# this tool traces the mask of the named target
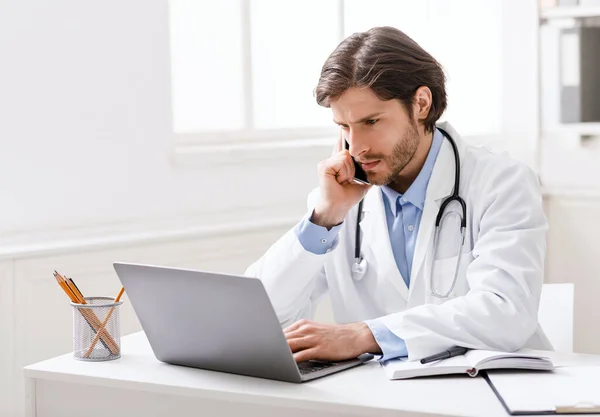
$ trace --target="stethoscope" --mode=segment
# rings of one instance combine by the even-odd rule
[[[431,269],[430,282],[431,295],[437,298],[447,298],[452,292],[456,284],[462,251],[461,249],[464,243],[466,224],[466,202],[458,195],[460,180],[460,160],[457,145],[450,135],[443,129],[436,127],[449,142],[452,146],[455,162],[455,175],[454,186],[452,195],[444,199],[437,214],[435,225],[434,242],[434,259],[436,259],[437,249],[439,241],[440,227],[446,217],[450,215],[460,215],[455,212],[449,212],[444,214],[445,209],[451,202],[456,201],[461,205],[462,211],[462,216],[460,220],[460,235],[458,245],[459,249],[452,284],[446,292],[440,293],[436,290],[433,279],[434,275],[434,261]],[[366,261],[361,255],[360,225],[363,203],[362,199],[359,204],[356,224],[355,247],[355,261],[352,267],[352,272],[354,279],[360,279],[366,273],[367,265]]]

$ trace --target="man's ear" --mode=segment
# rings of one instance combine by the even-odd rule
[[[432,94],[429,88],[425,86],[420,86],[415,93],[413,101],[413,115],[416,120],[420,122],[426,119],[431,109],[432,101]]]

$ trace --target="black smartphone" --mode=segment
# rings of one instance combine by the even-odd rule
[[[366,172],[363,170],[359,163],[358,163],[352,158],[354,163],[355,173],[354,179],[355,181],[360,183],[369,185]],[[345,147],[348,151],[349,147],[349,146],[348,142],[344,139]]]

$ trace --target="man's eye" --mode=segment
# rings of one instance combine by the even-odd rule
[[[376,124],[378,120],[376,119],[370,119],[365,122],[368,125],[374,125]]]

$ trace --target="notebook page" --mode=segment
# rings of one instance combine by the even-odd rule
[[[504,358],[509,359],[503,361],[504,365],[511,363],[510,359],[513,358],[517,364],[519,358],[525,358],[538,359],[541,357],[535,354],[518,352],[505,352],[486,350],[469,350],[465,355],[467,359],[469,364],[473,367],[477,367],[483,363],[491,361],[495,359]]]
[[[573,406],[579,404],[591,404],[600,405],[600,367],[575,367],[571,368],[559,368],[550,373],[546,373],[519,371],[489,371],[487,375],[511,412],[520,411],[536,412],[541,411],[553,411],[555,407],[566,406]]]
[[[464,356],[460,355],[452,358],[426,364],[421,364],[420,361],[408,361],[406,358],[394,359],[383,362],[382,365],[389,379],[409,378],[418,376],[439,375],[451,373],[464,373],[470,366]]]

